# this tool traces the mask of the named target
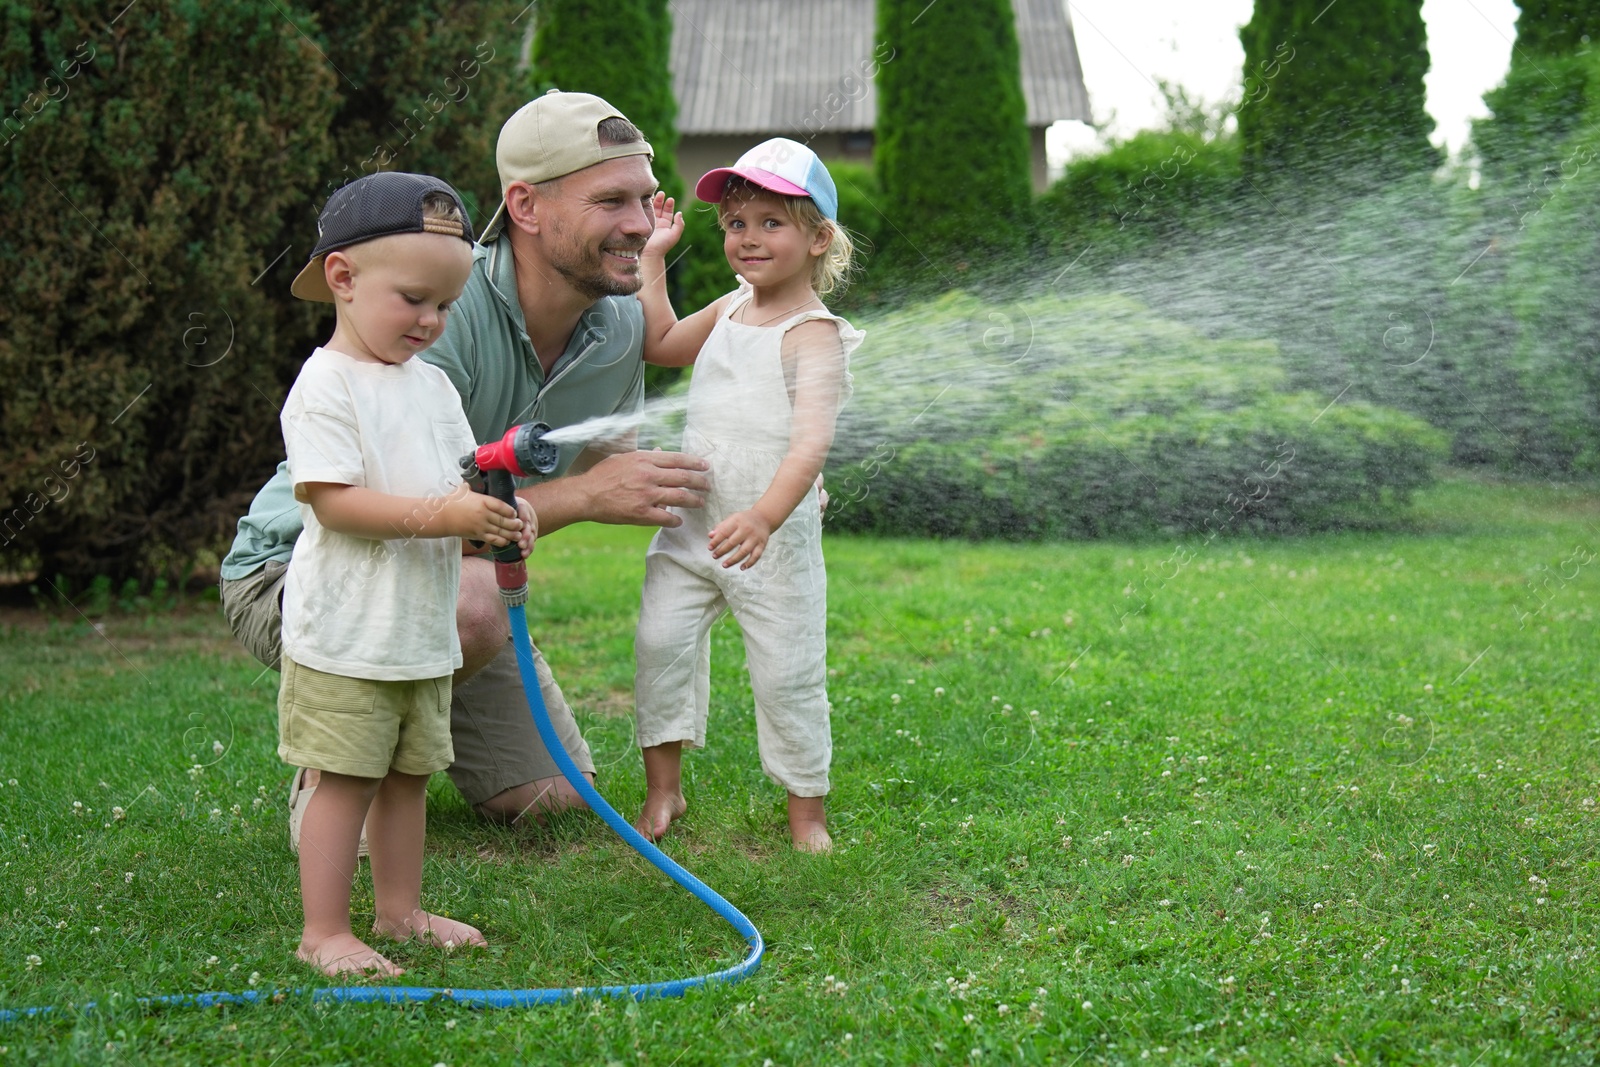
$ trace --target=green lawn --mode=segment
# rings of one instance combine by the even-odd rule
[[[0,1008],[99,1000],[102,1009],[0,1026],[0,1063],[790,1064],[881,1063],[1585,1064],[1600,1061],[1600,668],[1596,654],[1600,501],[1593,492],[1451,482],[1422,496],[1413,532],[1191,543],[1187,563],[1171,543],[1008,546],[830,540],[835,855],[801,856],[786,848],[781,792],[760,775],[735,626],[715,630],[712,746],[686,763],[690,811],[667,849],[748,914],[768,938],[768,961],[754,980],[675,1001],[581,1004],[524,1011],[283,1004],[220,1010],[140,1010],[125,1003],[139,994],[307,985],[292,952],[299,933],[296,864],[285,846],[284,769],[275,759],[275,680],[232,646],[212,604],[150,617],[8,616],[0,646]],[[400,949],[411,983],[463,987],[558,986],[665,978],[723,967],[742,956],[742,941],[585,815],[518,832],[479,824],[442,775],[433,784],[425,901],[481,925],[494,947],[464,956]],[[530,615],[594,747],[605,792],[630,818],[644,790],[631,735],[631,640],[645,532],[582,528],[541,545]]]

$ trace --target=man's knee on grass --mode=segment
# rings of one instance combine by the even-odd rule
[[[587,803],[562,776],[541,779],[514,787],[475,805],[474,810],[481,816],[491,821],[513,824],[525,818],[537,819],[543,814],[555,814],[563,811],[588,809]],[[592,786],[594,780],[594,773],[586,772],[585,777]]]

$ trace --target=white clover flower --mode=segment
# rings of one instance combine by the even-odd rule
[[[1086,1000],[1082,1002],[1082,1009],[1085,1011],[1091,1011],[1093,1008],[1093,1004],[1090,1000]]]
[[[119,806],[114,806],[112,809],[112,813],[114,821],[121,821],[125,819],[127,814],[125,809]]]
[[[29,954],[25,960],[26,965],[28,969],[32,969],[42,965],[42,958],[36,954]]]
[[[130,884],[134,881],[134,872],[124,872],[124,882]]]
[[[225,748],[223,744],[220,740],[214,740],[212,747],[213,755],[219,756],[223,755]]]

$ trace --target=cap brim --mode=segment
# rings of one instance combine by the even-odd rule
[[[319,255],[312,258],[295,278],[291,285],[291,292],[295,297],[309,301],[334,303],[334,296],[327,284],[325,273],[325,255]]]
[[[738,176],[755,185],[766,190],[788,196],[809,197],[807,190],[786,179],[763,169],[750,167],[740,168],[717,168],[702,176],[696,184],[695,190],[697,198],[708,203],[720,203],[723,198],[728,181],[731,177]]]
[[[494,214],[478,236],[476,243],[480,245],[485,245],[492,241],[500,232],[507,216],[505,200],[503,194],[499,206]]]

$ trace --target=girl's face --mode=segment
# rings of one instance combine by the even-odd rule
[[[824,228],[810,229],[799,225],[791,219],[781,197],[775,194],[758,193],[751,195],[735,194],[725,201],[721,218],[725,233],[724,251],[733,270],[755,287],[762,288],[802,284],[809,288],[813,262],[827,250],[829,235]]]

